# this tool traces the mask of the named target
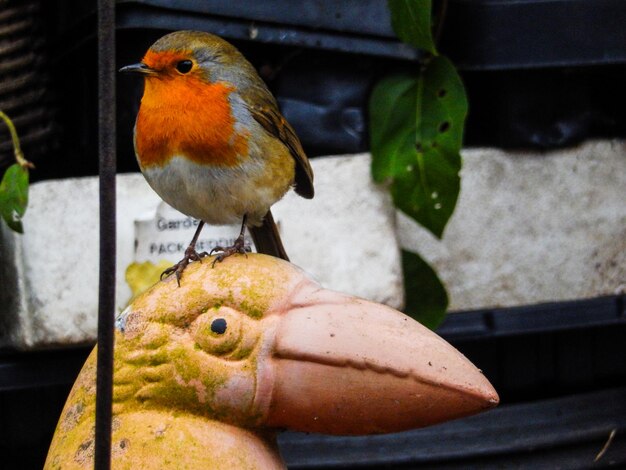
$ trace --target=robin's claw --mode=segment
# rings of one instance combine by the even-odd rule
[[[172,274],[175,270],[176,266],[171,266],[173,267],[168,268],[161,273],[160,278],[161,281],[165,278]]]
[[[184,270],[190,262],[191,258],[185,257],[181,261],[167,269],[162,272],[160,278],[162,280],[168,277],[175,273],[178,286],[180,287],[180,281],[182,274]]]
[[[180,282],[183,272],[191,261],[197,261],[202,262],[202,258],[210,255],[206,252],[197,253],[193,245],[191,245],[185,250],[185,254],[182,260],[162,272],[160,278],[162,280],[175,273],[178,286],[180,287]]]
[[[206,252],[199,253],[194,250],[190,252],[189,253],[189,260],[192,261],[197,261],[202,262],[202,258],[203,258],[210,255]],[[187,250],[186,252],[186,257],[187,255]]]
[[[224,248],[220,246],[215,246],[217,247],[212,248],[209,253],[209,256],[211,256],[216,252],[220,252],[225,250]]]
[[[218,262],[222,262],[225,257],[220,254],[216,256],[212,263],[212,268],[214,268],[216,263]]]
[[[244,254],[247,258],[247,253],[251,252],[251,248],[245,246],[244,241],[243,235],[240,235],[235,241],[233,245],[229,247],[224,247],[218,246],[213,248],[210,253],[211,255],[215,252],[221,252],[216,255],[212,263],[213,268],[217,262],[222,262],[226,258],[234,254]]]

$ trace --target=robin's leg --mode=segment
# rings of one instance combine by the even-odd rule
[[[192,261],[201,261],[202,258],[208,256],[207,252],[198,253],[195,248],[198,239],[201,231],[204,225],[204,221],[200,221],[197,229],[190,244],[186,249],[183,259],[176,264],[165,270],[161,275],[161,279],[175,273],[178,285],[180,286],[180,280],[183,272],[187,266]]]
[[[209,254],[213,254],[215,252],[221,252],[215,256],[212,266],[214,267],[216,262],[221,262],[227,257],[237,253],[246,255],[245,254],[250,251],[250,247],[246,248],[244,244],[244,235],[246,226],[247,216],[248,215],[244,215],[242,223],[241,230],[239,235],[232,246],[228,247],[224,247],[218,246],[212,249]]]

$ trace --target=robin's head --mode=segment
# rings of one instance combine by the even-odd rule
[[[243,84],[250,80],[258,80],[258,75],[252,66],[235,47],[226,41],[210,33],[194,31],[178,31],[166,35],[157,40],[148,50],[141,62],[121,68],[120,71],[143,74],[147,79],[174,80],[180,83],[184,80],[201,80],[207,82],[223,81],[237,85]]]

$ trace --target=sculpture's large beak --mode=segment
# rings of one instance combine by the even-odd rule
[[[472,414],[496,405],[499,400],[497,393],[482,373],[452,346],[412,319],[388,307],[323,289],[309,289],[296,303],[298,307],[290,310],[280,321],[276,330],[272,361],[273,387],[266,424],[275,427],[287,427],[294,430],[340,434],[358,434],[395,432]]]

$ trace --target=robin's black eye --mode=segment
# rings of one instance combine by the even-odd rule
[[[181,60],[183,61],[179,61],[176,65],[176,68],[180,73],[185,74],[189,72],[192,68],[194,63],[190,60]]]
[[[223,318],[219,318],[214,320],[213,320],[211,324],[211,330],[213,333],[220,334],[224,334],[226,330],[227,326],[227,321]]]

